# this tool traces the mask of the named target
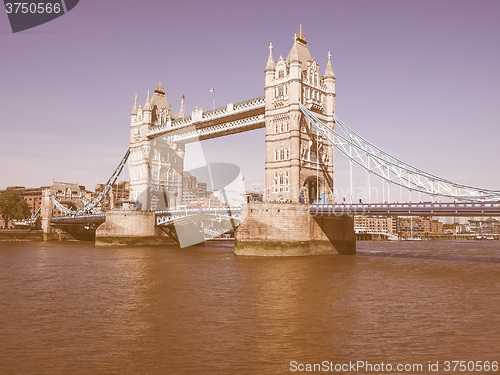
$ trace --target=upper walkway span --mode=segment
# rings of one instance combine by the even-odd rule
[[[204,112],[198,109],[193,111],[192,116],[186,118],[173,121],[151,127],[147,135],[148,139],[152,139],[164,136],[172,136],[174,142],[180,142],[187,143],[219,137],[265,127],[264,117],[265,107],[265,98],[262,96],[234,104],[230,103],[227,106]]]

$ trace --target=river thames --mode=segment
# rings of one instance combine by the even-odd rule
[[[417,241],[411,242],[358,242],[358,255],[285,258],[238,257],[233,255],[233,243],[218,243],[182,249],[161,247],[96,248],[91,242],[0,242],[0,374],[283,374],[300,373],[298,365],[358,361],[395,364],[423,364],[423,370],[410,373],[464,373],[444,371],[444,362],[455,360],[492,362],[500,359],[500,241]],[[428,362],[440,364],[438,372],[428,370]],[[469,373],[492,374],[499,371]]]

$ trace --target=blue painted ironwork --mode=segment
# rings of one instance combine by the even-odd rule
[[[95,223],[100,223],[104,222],[106,217],[105,212],[100,214],[94,214],[72,215],[68,216],[52,217],[50,221],[52,225],[62,224],[66,225],[67,224],[72,224]]]
[[[37,218],[41,211],[41,206],[40,206],[37,211],[28,218],[20,220],[14,220],[16,219],[11,220],[14,225],[29,225],[34,224]]]
[[[63,205],[53,196],[49,197],[57,209],[66,215],[73,215],[77,212],[69,208]]]
[[[90,213],[96,215],[103,214],[104,212],[102,210],[98,209],[95,207],[94,207],[90,209]],[[85,206],[89,205],[91,203],[84,198],[85,197],[80,198],[80,199],[84,205]]]
[[[443,203],[388,203],[366,204],[340,204],[318,205],[310,205],[310,213],[313,215],[340,215],[344,214],[359,215],[407,216],[452,216],[485,217],[500,216],[500,201],[491,201],[487,202],[465,202]]]

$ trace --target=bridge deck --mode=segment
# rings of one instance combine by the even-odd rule
[[[50,221],[52,225],[80,224],[101,222],[105,222],[106,216],[103,212],[103,214],[99,214],[77,215],[70,215],[66,216],[52,217]]]
[[[358,215],[404,216],[456,216],[481,217],[500,216],[500,202],[492,202],[472,203],[388,203],[366,204],[346,204],[324,205],[311,205],[310,210],[311,214],[316,215],[340,214],[344,213]]]
[[[331,205],[325,204],[315,205],[317,204],[310,205],[310,213],[313,215],[337,215],[341,214],[364,215],[397,216],[453,216],[476,217],[485,217],[500,216],[500,202],[484,202],[480,203],[385,203],[363,204],[335,204]],[[170,224],[183,218],[191,216],[206,215],[225,216],[225,217],[237,219],[241,212],[241,207],[230,207],[228,208],[197,208],[155,212],[156,220],[157,225],[161,225]],[[106,214],[92,214],[90,215],[72,215],[56,217],[51,218],[51,225],[80,224],[94,222],[105,222]]]

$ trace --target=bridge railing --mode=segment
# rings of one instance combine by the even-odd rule
[[[90,221],[105,221],[106,216],[105,212],[100,214],[91,214],[77,215],[73,215],[54,217],[51,218],[51,223],[62,223],[60,224],[69,223],[78,223]]]
[[[163,124],[152,127],[146,136],[151,137],[158,136],[166,132],[173,132],[177,130],[180,130],[190,125],[201,122],[219,119],[230,115],[234,115],[256,109],[264,108],[265,104],[265,97],[261,96],[256,98],[218,108],[210,111],[203,112],[200,120],[196,120],[190,117],[173,121],[171,124]]]
[[[230,122],[225,123],[212,126],[205,128],[193,130],[188,132],[184,132],[180,134],[175,134],[173,137],[173,142],[183,142],[194,139],[196,140],[213,134],[221,133],[232,130],[243,128],[262,123],[264,122],[264,115],[256,115],[258,116],[249,117]]]
[[[313,215],[340,215],[344,214],[361,215],[372,215],[423,216],[500,216],[500,201],[494,201],[492,202],[468,202],[430,203],[426,202],[420,203],[369,203],[351,204],[347,203],[337,204],[316,204],[310,205],[310,213]]]
[[[201,215],[208,215],[227,218],[228,219],[240,220],[241,208],[240,206],[227,206],[229,207],[206,208],[201,207],[195,208],[190,208],[171,210],[155,211],[156,223],[157,226],[168,225],[175,222],[176,220],[191,217],[193,218],[193,220]]]

